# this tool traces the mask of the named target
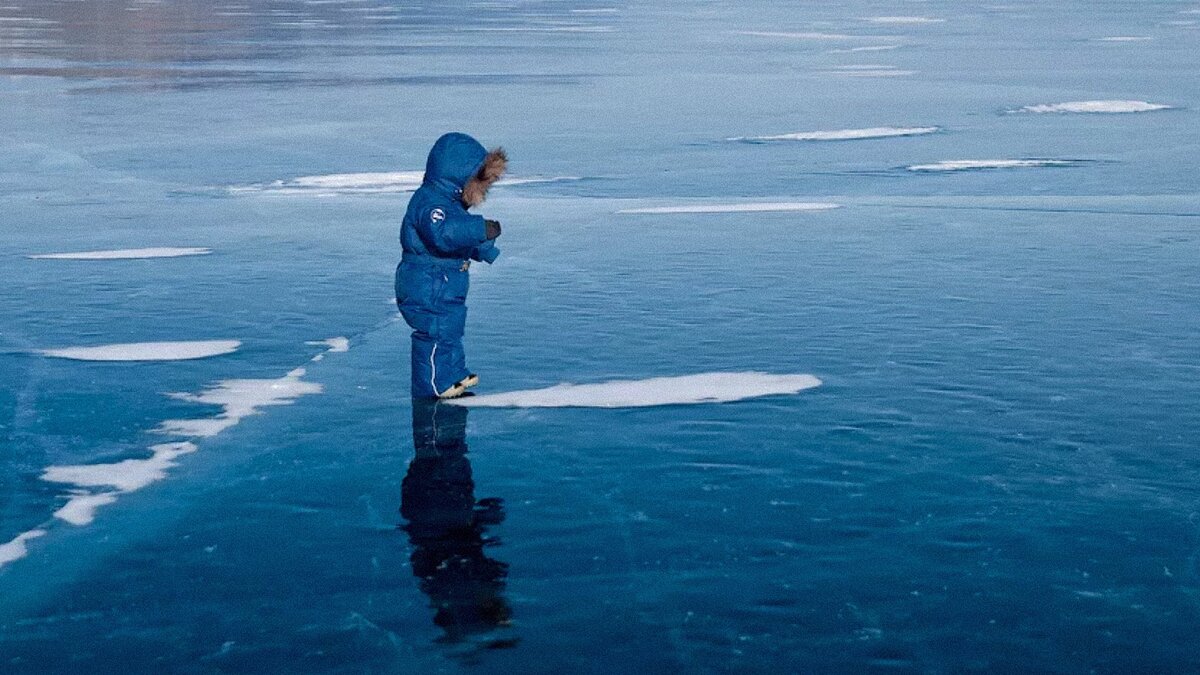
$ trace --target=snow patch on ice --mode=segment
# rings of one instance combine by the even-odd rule
[[[319,383],[307,382],[302,379],[306,372],[304,368],[298,368],[279,379],[235,379],[219,382],[198,394],[184,393],[172,393],[167,395],[178,400],[220,406],[223,410],[221,414],[208,418],[166,420],[154,431],[165,434],[186,437],[212,437],[241,422],[244,418],[259,413],[261,408],[272,406],[289,405],[301,396],[320,393],[324,390]]]
[[[29,259],[76,260],[116,260],[169,258],[212,254],[212,250],[207,248],[191,247],[163,247],[161,248],[152,248],[105,250],[42,254],[28,255]]]
[[[350,346],[350,342],[348,338],[339,336],[324,340],[307,342],[307,344],[316,346],[323,345],[329,348],[327,353],[344,353],[349,351]]]
[[[87,525],[94,521],[96,512],[100,507],[116,503],[119,493],[114,492],[92,493],[72,491],[70,499],[64,506],[54,512],[54,517],[76,526],[82,526]]]
[[[680,205],[626,209],[618,211],[619,214],[695,214],[718,213],[763,212],[788,212],[819,211],[840,208],[841,204],[817,202],[769,202],[765,203],[712,204]]]
[[[870,139],[923,135],[939,132],[940,128],[935,126],[926,127],[881,127],[801,132],[776,135],[730,138],[726,140],[755,143],[777,141],[836,141]]]
[[[97,508],[115,503],[120,495],[136,491],[165,478],[167,469],[176,465],[176,459],[183,454],[194,452],[197,448],[192,442],[156,444],[150,448],[152,456],[146,459],[131,459],[105,464],[58,466],[47,467],[41,478],[48,482],[68,484],[76,488],[112,488],[100,493],[74,489],[67,503],[54,514],[59,519],[78,526],[90,524],[94,519]]]
[[[996,169],[1042,167],[1061,167],[1079,164],[1081,160],[1047,159],[1002,159],[998,160],[950,160],[927,164],[912,165],[906,168],[910,171],[919,172],[942,172]]]
[[[194,444],[187,442],[155,445],[151,447],[152,457],[145,459],[129,459],[114,463],[85,465],[53,466],[46,468],[41,479],[50,482],[71,484],[76,487],[87,488],[105,487],[114,488],[120,492],[131,492],[142,488],[165,477],[166,470],[175,464],[174,460],[181,455],[193,452],[197,449]]]
[[[58,358],[89,361],[164,361],[187,360],[204,358],[232,353],[240,347],[240,340],[215,340],[210,341],[126,343],[86,347],[76,347],[41,350],[42,355]]]
[[[22,533],[12,540],[4,544],[0,544],[0,567],[6,564],[23,558],[28,554],[27,541],[46,535],[46,531],[41,529],[36,529]]]
[[[229,193],[237,195],[250,194],[300,195],[320,197],[365,194],[401,194],[415,191],[422,183],[424,172],[410,171],[354,173],[307,176],[252,185],[228,187]],[[579,177],[565,176],[552,177],[530,176],[503,179],[497,182],[496,186],[509,186],[581,180]]]
[[[821,385],[820,379],[808,374],[771,374],[759,372],[716,372],[682,376],[616,381],[592,384],[561,384],[547,388],[485,395],[450,400],[449,403],[470,407],[574,407],[607,408],[641,407],[729,402],[766,396],[792,394]]]
[[[827,74],[831,74],[849,77],[897,77],[914,75],[918,71],[897,69],[896,67],[888,65],[847,65],[836,67],[830,70],[822,71]]]
[[[879,36],[873,36],[811,32],[765,31],[736,31],[736,34],[758,37],[764,37],[781,38],[805,40],[828,40],[833,41],[859,39],[878,39]]]
[[[1043,104],[1026,106],[1010,112],[1053,113],[1102,113],[1119,114],[1147,112],[1171,109],[1172,106],[1136,100],[1092,100],[1090,101],[1076,101],[1051,104]]]
[[[901,45],[872,45],[870,46],[864,46],[847,48],[833,49],[828,53],[852,53],[889,51],[901,48]]]
[[[946,19],[921,16],[876,16],[874,17],[866,17],[862,19],[872,23],[883,24],[910,25],[914,25],[940,23],[944,23]]]

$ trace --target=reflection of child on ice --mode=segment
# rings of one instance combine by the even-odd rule
[[[506,155],[502,149],[487,150],[470,135],[449,132],[438,139],[429,153],[422,185],[410,199],[400,233],[403,255],[396,271],[396,301],[405,320],[412,328],[412,396],[422,398],[451,398],[463,395],[479,378],[467,369],[463,347],[470,260],[492,263],[500,253],[493,240],[500,235],[500,223],[467,212],[484,200],[488,189],[506,169]]]

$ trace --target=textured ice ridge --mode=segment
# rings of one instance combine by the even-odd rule
[[[491,394],[451,400],[453,404],[471,407],[574,407],[607,408],[642,407],[729,402],[766,396],[792,394],[821,385],[821,380],[810,374],[771,374],[759,372],[716,372],[681,376],[615,381],[592,384],[561,384],[547,388]]]

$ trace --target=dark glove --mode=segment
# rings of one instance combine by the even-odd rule
[[[490,220],[485,220],[486,238],[488,240],[495,240],[501,233],[501,227],[500,222],[488,219]]]

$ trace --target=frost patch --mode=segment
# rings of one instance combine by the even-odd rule
[[[820,379],[808,374],[771,374],[759,372],[719,372],[681,376],[607,382],[594,384],[561,384],[547,388],[485,395],[449,400],[452,404],[473,407],[557,408],[564,407],[613,408],[722,403],[768,396],[793,394],[821,385]]]

